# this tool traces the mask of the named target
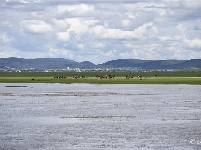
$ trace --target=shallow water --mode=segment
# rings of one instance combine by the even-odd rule
[[[85,84],[26,84],[22,83],[18,84],[0,84],[0,149],[4,150],[11,149],[18,149],[22,150],[31,149],[42,149],[53,150],[57,149],[61,150],[66,149],[122,149],[124,150],[129,149],[168,149],[180,149],[182,150],[201,149],[201,85],[107,85]]]

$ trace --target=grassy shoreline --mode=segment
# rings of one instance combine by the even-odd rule
[[[81,73],[69,72],[71,73],[65,72],[56,72],[52,73],[36,72],[11,73],[9,73],[1,72],[0,75],[0,83],[64,83],[68,84],[75,83],[79,83],[100,84],[194,84],[201,85],[201,73],[199,72],[146,72],[100,72],[85,72]],[[115,75],[114,80],[113,78],[109,79],[104,79],[106,78],[101,79],[96,77],[96,74],[109,76],[111,73],[111,75]],[[134,77],[132,78],[126,79],[127,75],[131,75]],[[78,77],[84,76],[84,78],[80,78],[74,79],[75,76]],[[66,78],[61,78],[59,79],[54,77],[60,77],[58,76],[62,76]],[[137,77],[139,76],[143,76],[141,78]]]

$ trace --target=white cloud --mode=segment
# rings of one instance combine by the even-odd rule
[[[174,8],[175,7],[179,7],[181,4],[181,0],[162,0],[162,1],[165,5],[167,7]]]
[[[130,11],[125,13],[128,17],[130,19],[134,19],[138,16],[137,12],[135,15],[133,12]]]
[[[77,47],[78,49],[83,50],[85,48],[84,44],[78,44]]]
[[[183,0],[183,3],[185,7],[193,9],[201,8],[201,1],[199,0]]]
[[[70,37],[69,33],[67,32],[60,32],[56,33],[56,35],[58,39],[58,40],[63,41],[69,41]]]
[[[52,27],[56,30],[61,31],[67,31],[70,27],[69,23],[68,25],[67,22],[66,23],[65,19],[57,19],[53,18],[52,20],[51,18],[51,21],[54,27]]]
[[[5,58],[10,57],[17,56],[17,54],[21,51],[17,51],[17,50],[12,48],[8,46],[1,46],[0,44],[0,58]]]
[[[11,40],[11,38],[9,38],[7,33],[3,32],[0,32],[0,44],[5,44],[10,42]]]
[[[8,0],[7,2],[3,1],[0,2],[1,21],[0,22],[0,37],[1,57],[10,56],[27,57],[59,57],[63,57],[81,61],[86,60],[93,61],[97,63],[113,59],[124,58],[153,59],[177,59],[200,58],[200,47],[201,32],[200,28],[201,16],[200,10],[201,0],[175,0],[143,1],[139,0],[131,1],[113,0],[109,2],[105,0],[101,0],[97,3],[93,1],[72,1],[74,0],[66,1],[60,0],[56,1],[48,0]]]
[[[157,37],[160,38],[158,39],[164,42],[169,41],[174,42],[178,41],[182,41],[184,37],[178,36],[171,36],[173,37],[167,36],[161,36]]]
[[[93,46],[95,48],[102,48],[106,46],[105,44],[97,42],[98,43],[94,43]]]
[[[154,24],[152,23],[146,23],[132,31],[128,31],[119,29],[115,29],[107,28],[103,26],[99,25],[93,27],[91,31],[93,33],[97,36],[102,38],[111,39],[129,39],[136,38],[138,39],[143,38],[148,29],[149,28]]]
[[[129,27],[131,23],[131,21],[127,19],[125,19],[121,21],[122,26],[127,27]]]
[[[180,32],[184,33],[186,30],[185,26],[183,24],[179,23],[176,27]]]
[[[72,51],[66,49],[62,49],[51,47],[50,46],[48,52],[47,52],[49,57],[57,58],[55,57],[60,58],[58,57],[65,58],[74,59],[74,55]]]
[[[41,33],[51,32],[53,30],[52,27],[52,26],[45,22],[40,20],[24,20],[26,21],[22,21],[20,24],[21,28],[26,31],[28,32]]]
[[[23,0],[6,0],[5,2],[9,4],[16,5],[29,4],[30,2]]]
[[[66,21],[66,19],[57,19],[53,18],[51,21],[52,24],[52,28],[54,28],[54,31],[57,33],[55,33],[58,40],[61,41],[69,41],[70,37],[70,34],[68,30],[69,30],[70,26]]]
[[[193,39],[191,40],[185,39],[184,42],[185,43],[187,47],[194,48],[201,48],[201,39]]]
[[[95,10],[93,6],[91,5],[84,4],[82,3],[83,4],[73,5],[60,5],[56,8],[58,8],[58,13],[68,13],[73,16],[83,16],[90,15],[95,12]]]
[[[98,22],[99,21],[91,19],[79,18],[66,18],[66,23],[70,25],[70,29],[69,27],[68,32],[72,31],[73,32],[79,35],[83,34],[84,33],[85,33],[90,30],[90,27],[94,25],[94,24]]]
[[[155,55],[151,54],[152,53],[148,50],[137,49],[133,50],[127,51],[129,50],[120,53],[119,56],[120,58],[124,58],[127,57],[125,58],[136,59],[154,59]]]
[[[117,52],[117,50],[113,49],[115,50],[111,50],[104,54],[108,57],[115,57]]]

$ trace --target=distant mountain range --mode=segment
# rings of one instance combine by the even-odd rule
[[[72,60],[61,58],[44,58],[28,59],[11,57],[9,58],[0,58],[0,69],[12,68],[21,69],[28,69],[32,68],[39,69],[66,69],[67,67],[72,68],[85,68],[89,69],[96,68],[123,68],[128,67],[142,69],[176,69],[193,68],[197,68],[201,69],[201,59],[181,60],[150,60],[130,59],[121,59],[113,60],[106,62],[105,63],[96,65],[91,62],[87,61],[81,62],[77,62]]]
[[[143,69],[177,69],[194,68],[201,68],[201,59],[182,60],[148,60],[130,59],[117,59],[119,60],[115,60],[109,61],[101,65],[101,66],[105,66],[118,67],[131,67]]]

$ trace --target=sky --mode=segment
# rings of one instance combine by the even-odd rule
[[[0,58],[16,57],[21,58],[64,58],[74,60],[78,62],[86,61],[90,61],[96,64],[103,63],[107,61],[119,59],[132,59],[155,60],[176,59],[180,60],[201,59],[201,0],[0,0]]]

